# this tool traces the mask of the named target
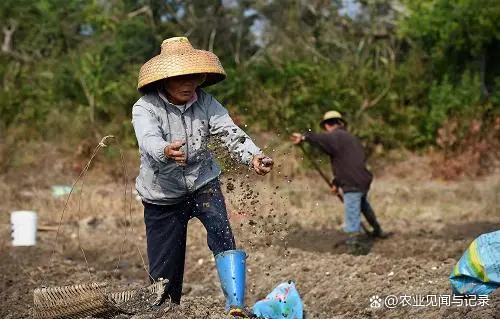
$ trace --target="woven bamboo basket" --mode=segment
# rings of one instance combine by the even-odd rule
[[[88,316],[97,316],[101,318],[109,318],[120,313],[130,313],[120,305],[132,299],[138,293],[139,289],[108,293],[105,288],[107,287],[107,283],[89,283],[76,285],[35,289],[34,294],[34,310],[33,317],[36,319],[77,319],[84,318]],[[148,292],[155,295],[155,299],[152,304],[157,305],[159,304],[169,280],[161,280],[145,288]]]

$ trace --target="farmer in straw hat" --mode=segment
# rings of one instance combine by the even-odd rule
[[[331,159],[331,164],[335,174],[335,178],[331,183],[332,192],[336,193],[341,189],[343,193],[345,218],[344,221],[344,230],[348,235],[347,246],[349,253],[356,255],[368,253],[366,242],[361,234],[361,227],[360,213],[362,213],[373,228],[373,236],[381,238],[386,238],[389,234],[383,232],[381,227],[377,221],[375,214],[367,198],[367,194],[369,190],[372,180],[372,175],[365,165],[365,153],[362,145],[357,138],[352,135],[345,129],[346,123],[339,112],[335,111],[330,111],[325,113],[320,125],[327,132],[320,134],[309,132],[304,134],[294,133],[291,135],[291,139],[294,144],[299,144],[305,141],[327,153]]]
[[[168,278],[169,284],[165,297],[176,303],[180,303],[183,279],[188,221],[195,216],[201,221],[207,232],[208,246],[216,257],[236,248],[219,181],[221,170],[212,151],[208,147],[208,137],[216,135],[234,158],[248,166],[260,175],[265,175],[272,169],[273,161],[264,155],[247,134],[234,124],[227,111],[213,96],[205,92],[202,88],[224,80],[226,75],[218,57],[211,52],[194,49],[186,37],[175,37],[163,41],[160,54],[145,63],[140,70],[137,88],[143,95],[133,106],[132,120],[139,147],[141,162],[139,175],[136,180],[136,188],[143,202],[147,239],[147,249],[151,279]],[[232,300],[232,294],[223,285],[227,309],[233,314],[238,314],[243,307],[243,300]],[[245,285],[244,280],[234,285]]]

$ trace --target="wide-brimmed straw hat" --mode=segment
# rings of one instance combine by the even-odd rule
[[[321,122],[320,121],[320,126],[324,126],[325,122],[329,120],[333,120],[335,119],[340,121],[344,123],[345,126],[347,124],[345,120],[339,112],[333,110],[325,113]]]
[[[206,79],[200,86],[209,86],[225,79],[226,75],[219,59],[214,53],[207,51],[194,49],[189,41],[186,37],[175,37],[164,40],[161,46],[161,53],[148,61],[141,67],[138,79],[138,89],[140,90],[149,84],[164,79],[182,75],[202,73],[206,73]]]

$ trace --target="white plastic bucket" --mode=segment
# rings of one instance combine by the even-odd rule
[[[12,246],[33,246],[36,244],[37,224],[37,213],[32,211],[16,211],[11,213],[12,240]]]

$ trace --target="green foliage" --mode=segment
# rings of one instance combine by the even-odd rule
[[[406,4],[411,13],[406,20],[400,26],[401,33],[422,41],[425,48],[432,49],[432,53],[439,57],[443,58],[451,51],[458,52],[462,51],[474,56],[482,52],[489,43],[500,39],[500,8],[496,0],[422,0],[420,1],[407,1]]]
[[[318,122],[325,111],[335,109],[343,113],[351,130],[368,146],[421,148],[435,143],[438,130],[451,118],[492,120],[499,115],[500,95],[500,65],[497,58],[500,53],[500,2],[493,0],[438,0],[404,1],[404,8],[389,0],[359,1],[361,10],[356,17],[343,16],[338,10],[342,1],[215,1],[195,0],[141,1],[127,0],[107,1],[53,0],[21,1],[5,0],[0,3],[0,28],[12,31],[8,46],[0,52],[0,136],[29,139],[35,136],[43,139],[82,138],[114,134],[127,146],[136,146],[129,112],[139,96],[135,89],[140,65],[158,53],[163,38],[187,34],[195,47],[213,50],[221,59],[228,75],[227,80],[209,89],[247,129],[273,131],[283,136],[293,131],[319,130]]]
[[[478,75],[474,76],[469,73],[463,73],[461,81],[457,85],[453,85],[445,75],[440,84],[436,81],[433,83],[429,91],[429,105],[430,109],[426,127],[427,138],[431,141],[434,139],[434,133],[448,117],[465,117],[474,118],[474,106],[481,101],[481,85]]]
[[[493,57],[494,53],[490,49],[491,44],[500,40],[500,3],[495,0],[424,0],[420,1],[408,1],[404,2],[411,13],[401,21],[399,25],[400,34],[415,41],[431,56],[436,74],[441,74],[445,71],[453,75],[455,79],[460,80],[460,75],[471,63],[483,58],[487,55]]]

